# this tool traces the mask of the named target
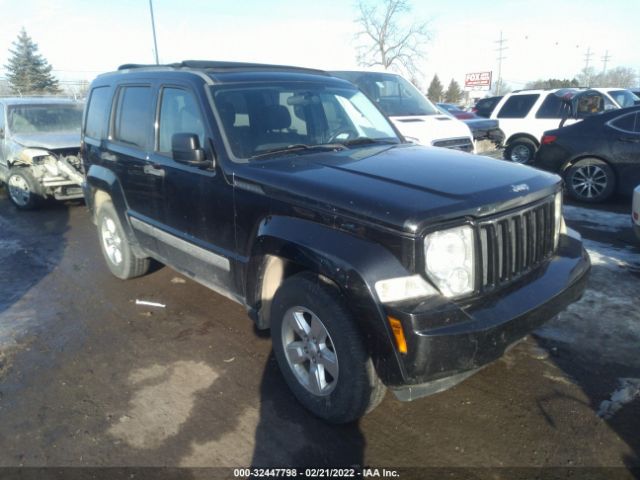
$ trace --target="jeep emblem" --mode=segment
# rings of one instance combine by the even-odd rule
[[[523,183],[523,184],[512,185],[511,187],[512,191],[517,193],[520,192],[524,191],[528,191],[531,189],[530,188],[527,184]]]

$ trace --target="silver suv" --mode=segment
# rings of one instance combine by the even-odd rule
[[[0,98],[0,182],[6,182],[10,200],[20,209],[34,209],[45,197],[51,197],[61,200],[83,198],[81,184],[83,180],[79,158],[80,138],[80,130],[83,108],[83,104],[67,99],[40,97]]]

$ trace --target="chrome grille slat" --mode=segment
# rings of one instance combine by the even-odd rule
[[[480,247],[479,252],[481,257],[478,263],[480,287],[482,291],[490,290],[515,279],[538,266],[553,253],[554,211],[554,201],[552,196],[543,202],[525,208],[519,211],[492,219],[478,222]]]

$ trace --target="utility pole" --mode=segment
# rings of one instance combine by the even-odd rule
[[[607,65],[607,64],[611,57],[608,52],[608,50],[607,50],[602,58],[603,64],[603,74],[606,73]]]
[[[590,87],[591,85],[591,72],[590,67],[591,57],[593,56],[593,52],[591,50],[590,46],[589,46],[586,53],[584,54],[585,64],[583,71],[584,75],[584,80],[586,83],[586,85],[580,85],[583,86]]]
[[[500,31],[500,36],[499,40],[495,41],[499,46],[496,50],[498,53],[497,62],[498,60],[498,78],[496,82],[496,86],[495,93],[497,95],[501,95],[502,85],[502,79],[501,75],[502,65],[502,61],[507,58],[503,54],[508,47],[504,45],[507,41],[507,39],[503,38],[503,33],[504,32]]]
[[[590,46],[589,48],[588,46],[587,51],[584,56],[585,58],[585,65],[584,69],[586,72],[589,67],[590,62],[592,55],[593,57],[593,51],[592,53]]]
[[[153,9],[152,0],[149,0],[149,4],[151,17],[151,21],[153,36],[154,48],[155,60],[157,66],[159,63],[159,58],[157,45],[156,34],[154,15]]]

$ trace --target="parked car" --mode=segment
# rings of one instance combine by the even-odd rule
[[[626,89],[616,88],[607,88],[603,89],[612,99],[620,108],[624,108],[629,107],[640,104],[640,98],[630,90]]]
[[[632,222],[633,228],[636,236],[640,241],[640,184],[634,190],[632,200]]]
[[[243,305],[259,329],[270,329],[275,355],[285,380],[300,402],[314,414],[332,422],[351,422],[377,406],[387,386],[400,400],[411,400],[449,388],[501,356],[508,347],[582,295],[590,263],[577,233],[565,227],[562,217],[561,178],[542,171],[454,151],[404,143],[378,108],[354,85],[320,71],[290,67],[220,62],[189,61],[158,67],[126,65],[118,71],[98,76],[92,84],[82,134],[82,158],[86,171],[85,198],[95,220],[106,265],[117,278],[125,279],[145,274],[151,256]]]
[[[406,79],[399,75],[388,73],[381,73],[357,71],[333,71],[333,75],[351,82],[358,86],[382,111],[392,122],[405,138],[422,144],[455,149],[470,152],[474,151],[473,137],[469,129],[465,124],[450,116],[441,114],[437,107]]]
[[[444,109],[454,117],[460,120],[464,120],[476,118],[478,117],[474,113],[468,112],[462,109],[456,105],[449,103],[441,103],[443,102],[435,104],[442,109]]]
[[[534,166],[562,175],[565,179],[565,183],[568,193],[577,200],[594,203],[604,201],[615,193],[630,195],[634,188],[640,181],[640,106],[606,112],[587,118],[576,124],[545,132],[534,162]]]
[[[53,197],[59,200],[82,198],[83,194],[80,185],[83,180],[78,154],[80,143],[80,131],[83,105],[71,100],[42,97],[23,97],[19,98],[0,98],[0,181],[6,183],[9,198],[19,210],[35,208],[45,197]]]
[[[481,117],[489,118],[497,103],[501,100],[503,96],[493,96],[477,100],[475,106],[471,110],[472,112]]]
[[[531,162],[540,144],[540,139],[545,131],[558,127],[563,118],[563,102],[560,94],[569,91],[579,92],[579,89],[553,89],[549,90],[525,90],[515,91],[504,96],[496,106],[490,118],[499,120],[500,127],[506,136],[504,158],[513,162],[526,164]],[[604,89],[590,89],[583,92],[596,92],[600,97],[603,106],[602,110],[618,109],[619,107]],[[581,117],[567,120],[567,125],[579,121]]]
[[[471,118],[462,120],[469,128],[475,141],[489,140],[497,146],[501,146],[504,140],[504,133],[500,129],[498,120],[474,116]],[[437,108],[444,114],[455,118],[452,113],[441,107],[441,104],[437,104]]]

